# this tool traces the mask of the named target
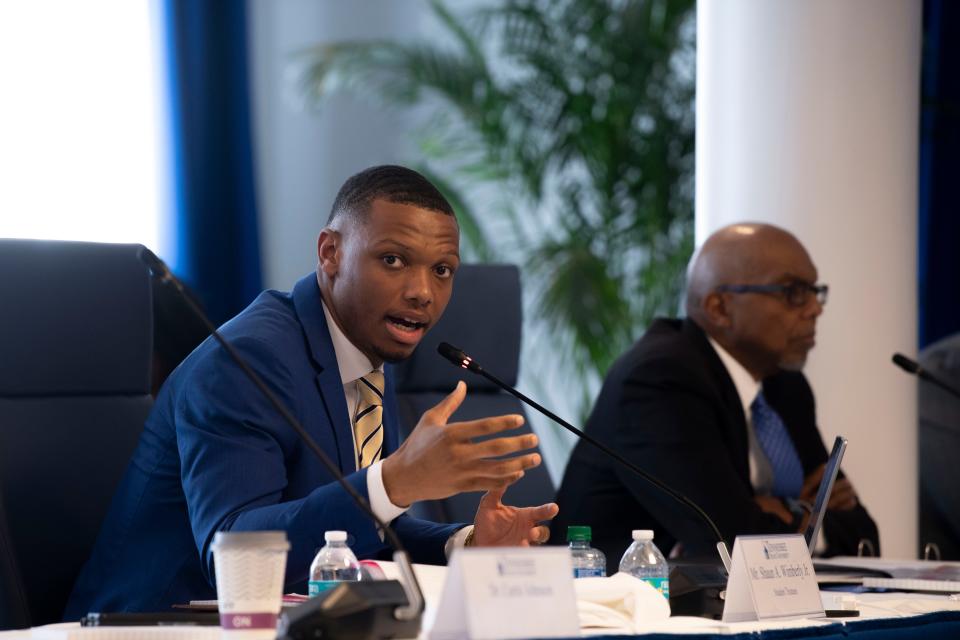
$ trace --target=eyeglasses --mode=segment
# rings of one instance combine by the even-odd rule
[[[798,281],[787,284],[753,285],[744,284],[738,285],[721,285],[716,288],[716,292],[745,293],[763,293],[781,295],[791,307],[803,307],[808,303],[811,294],[816,296],[817,301],[821,306],[826,303],[828,295],[828,285],[824,284],[815,285],[805,282]]]

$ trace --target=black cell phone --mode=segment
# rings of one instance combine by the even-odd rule
[[[220,624],[219,612],[173,611],[171,612],[141,613],[89,613],[81,619],[81,626],[85,627],[108,626],[166,626],[170,625],[195,626],[216,626]]]
[[[825,617],[830,618],[836,618],[859,617],[860,613],[858,610],[830,609],[824,609]]]

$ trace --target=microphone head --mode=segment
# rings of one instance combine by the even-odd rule
[[[476,372],[480,371],[479,365],[474,362],[473,359],[458,348],[446,342],[441,342],[437,349],[439,354],[456,366]]]
[[[892,357],[893,363],[909,373],[914,374],[919,374],[921,370],[920,365],[915,361],[907,357],[900,353],[895,353]]]

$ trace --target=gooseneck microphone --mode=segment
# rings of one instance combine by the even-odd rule
[[[288,638],[327,637],[412,637],[418,634],[424,606],[424,599],[406,551],[393,529],[375,514],[366,499],[348,483],[339,469],[310,435],[295,416],[290,412],[229,342],[225,340],[203,311],[183,289],[182,285],[161,259],[145,247],[140,247],[138,257],[148,268],[159,284],[173,287],[211,334],[287,423],[291,427],[360,508],[382,531],[395,552],[393,557],[404,579],[400,584],[407,601],[406,605],[399,603],[385,587],[374,582],[341,583],[355,591],[365,590],[369,593],[346,595],[337,599],[347,603],[349,611],[338,612],[336,603],[331,606],[325,598],[315,598],[292,609],[281,622],[281,634]],[[388,605],[397,604],[392,613],[393,625],[375,610]],[[366,628],[356,626],[356,615],[366,616]],[[338,614],[343,620],[337,620]]]
[[[601,451],[675,500],[691,510],[710,528],[717,540],[717,549],[725,568],[729,573],[730,565],[730,555],[726,544],[717,526],[701,507],[687,497],[641,469],[616,452],[545,408],[513,387],[508,385],[486,371],[471,357],[461,350],[443,341],[438,347],[439,354],[455,365],[475,373],[485,378],[585,441]]]
[[[937,386],[946,391],[955,397],[960,398],[960,390],[959,390],[935,375],[922,368],[919,363],[911,359],[900,353],[895,353],[892,357],[892,362],[907,372],[916,375],[921,379],[929,382]]]

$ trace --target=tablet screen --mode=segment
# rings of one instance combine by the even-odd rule
[[[804,534],[812,557],[814,551],[833,485],[838,475],[841,463],[847,444],[847,439],[841,436],[836,437],[831,454],[826,464],[807,528]]]

